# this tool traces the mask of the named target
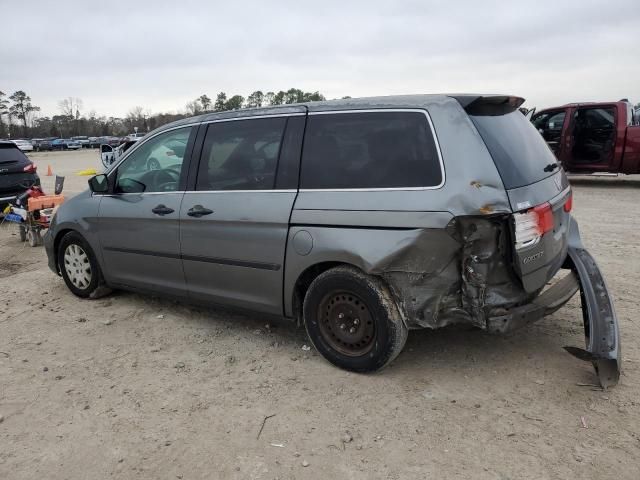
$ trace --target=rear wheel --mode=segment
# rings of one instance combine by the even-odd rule
[[[68,288],[77,296],[82,298],[95,297],[95,293],[100,289],[103,282],[102,278],[102,274],[94,253],[89,245],[83,237],[78,232],[69,232],[62,238],[57,252],[59,269]]]
[[[27,231],[25,225],[21,224],[19,226],[19,237],[21,242],[25,242],[27,238]]]
[[[352,267],[345,266],[328,270],[317,277],[310,286],[304,300],[303,311],[305,324],[309,338],[319,352],[330,362],[343,369],[359,372],[368,372],[380,370],[390,363],[401,351],[406,341],[408,332],[397,306],[385,284],[379,279],[367,275]]]

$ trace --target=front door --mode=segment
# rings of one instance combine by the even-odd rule
[[[109,168],[114,160],[114,148],[107,144],[101,144],[100,147],[100,152],[101,162],[105,168]]]
[[[570,132],[570,139],[567,143],[567,149],[564,159],[569,171],[604,172],[615,170],[613,163],[616,138],[616,112],[614,106],[594,107],[581,107],[574,111],[569,128]]]
[[[195,190],[185,193],[180,213],[182,257],[189,295],[195,299],[247,308],[282,315],[282,293],[285,247],[288,231],[290,215],[297,191],[297,174],[304,116],[291,116],[234,120],[209,124],[204,141]],[[279,182],[282,177],[288,177],[291,181]]]
[[[99,213],[99,235],[107,282],[161,293],[186,295],[184,276],[180,257],[179,238],[179,214],[184,191],[189,160],[189,148],[197,127],[185,127],[164,132],[147,140],[136,148],[109,176],[113,191],[102,198]],[[159,169],[152,160],[160,154],[165,154],[171,146],[177,144],[186,146],[173,155],[171,164],[163,164]]]

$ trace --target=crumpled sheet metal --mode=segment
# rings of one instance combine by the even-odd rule
[[[501,217],[488,218],[480,217],[460,217],[451,221],[447,229],[428,229],[394,230],[379,232],[364,241],[360,230],[334,229],[328,234],[326,230],[321,233],[333,237],[324,239],[341,251],[345,262],[356,265],[368,274],[380,276],[386,280],[400,304],[410,327],[438,328],[454,322],[466,321],[485,328],[487,313],[497,308],[507,308],[528,298],[517,280],[509,270],[505,257],[505,232],[506,224]]]

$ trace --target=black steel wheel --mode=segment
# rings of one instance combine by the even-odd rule
[[[366,354],[371,350],[375,337],[375,325],[370,312],[364,301],[351,291],[328,293],[320,303],[317,315],[319,322],[320,331],[325,341],[335,350],[345,355],[356,357]]]
[[[311,342],[328,361],[341,368],[357,372],[370,372],[380,370],[390,363],[401,351],[406,341],[408,332],[396,303],[388,288],[381,279],[367,275],[354,267],[340,266],[326,271],[317,277],[310,286],[305,296],[303,306],[304,323]]]

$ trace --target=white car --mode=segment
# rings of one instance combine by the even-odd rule
[[[31,142],[26,140],[12,140],[13,143],[17,145],[20,150],[24,152],[30,152],[34,150],[34,148]]]
[[[100,155],[101,161],[105,168],[107,168],[117,160],[133,145],[140,139],[138,138],[134,139],[128,140],[116,147],[112,147],[111,145],[105,144],[100,145]]]
[[[131,133],[126,136],[126,140],[136,141],[143,137],[147,134],[142,132],[138,133],[137,132],[135,133]]]
[[[171,140],[165,144],[152,147],[145,158],[146,166],[149,170],[155,170],[173,167],[181,162],[186,149],[186,140],[179,138]],[[103,165],[107,168],[121,157],[139,138],[133,140],[129,140],[118,147],[114,148],[105,144],[101,146],[100,154]]]

